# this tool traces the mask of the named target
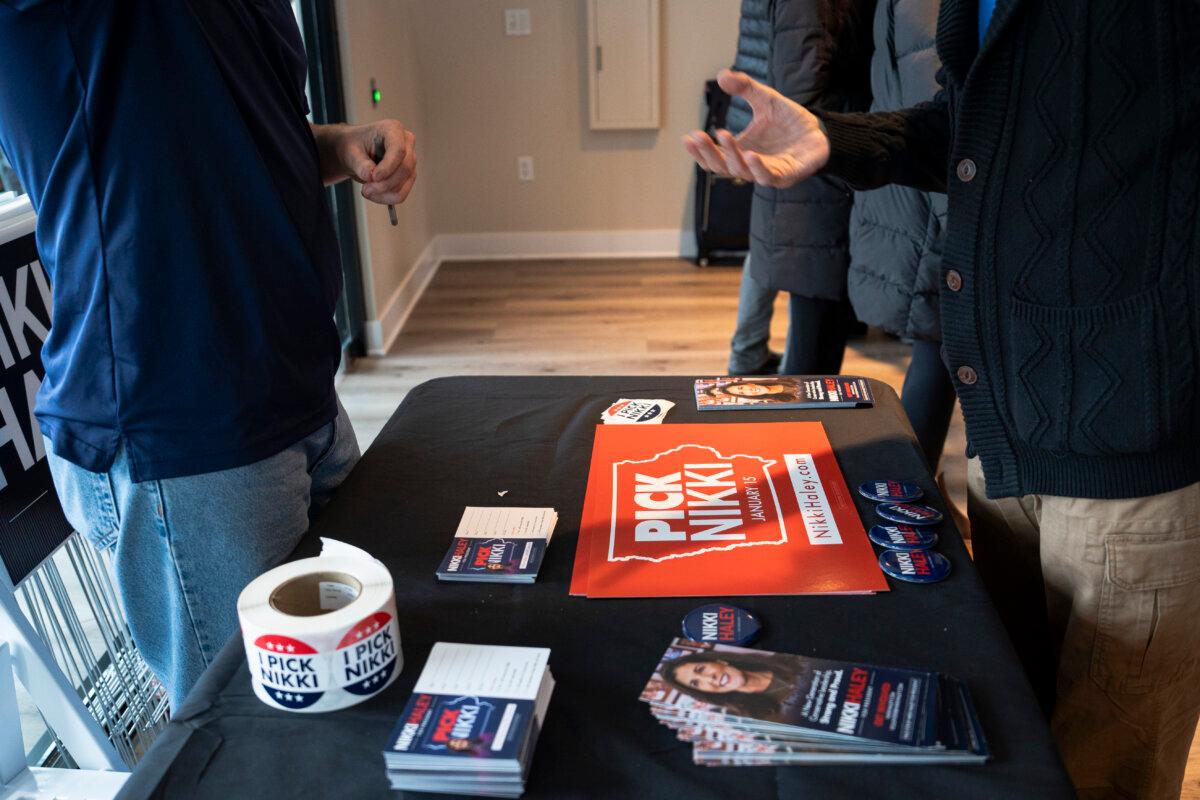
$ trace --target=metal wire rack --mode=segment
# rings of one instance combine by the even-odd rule
[[[110,560],[73,533],[52,557],[48,558],[16,587],[18,603],[52,654],[61,671],[76,688],[83,703],[107,735],[119,755],[131,769],[169,719],[166,693],[136,650],[112,581]],[[34,760],[45,766],[75,767],[75,763],[51,730],[39,743]]]

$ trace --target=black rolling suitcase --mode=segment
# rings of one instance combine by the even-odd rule
[[[711,263],[741,264],[749,248],[750,213],[753,185],[742,181],[714,175],[696,164],[695,171],[695,208],[696,264],[703,267]],[[707,109],[704,129],[711,135],[724,126],[731,98],[718,85],[716,81],[707,81],[704,89]]]

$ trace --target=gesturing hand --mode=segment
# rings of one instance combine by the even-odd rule
[[[716,143],[706,132],[697,130],[683,138],[685,149],[705,170],[776,188],[789,187],[814,174],[827,163],[830,152],[829,140],[815,116],[803,107],[743,73],[723,69],[718,76],[719,86],[728,94],[744,98],[751,107],[754,116],[749,126],[735,137],[726,130],[718,130]]]
[[[363,185],[361,192],[364,198],[380,204],[400,204],[408,197],[416,178],[415,135],[396,120],[384,120],[379,122],[363,125],[341,127],[336,148],[336,157],[348,175]],[[376,156],[382,156],[378,164],[374,163]]]

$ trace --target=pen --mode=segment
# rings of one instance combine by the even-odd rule
[[[383,137],[377,135],[373,143],[373,148],[372,158],[377,165],[382,159],[385,151],[384,146]],[[394,204],[388,204],[388,210],[390,223],[393,227],[398,225],[398,219],[396,210]]]

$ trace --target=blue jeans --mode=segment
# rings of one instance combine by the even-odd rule
[[[204,474],[136,483],[130,480],[127,457],[122,449],[107,474],[88,471],[47,452],[53,478],[68,521],[98,549],[112,551],[118,588],[135,641],[144,659],[165,686],[172,709],[176,709],[207,666],[239,626],[235,606],[240,591],[255,577],[286,559],[306,532],[311,518],[321,509],[358,460],[360,452],[346,413],[340,406],[337,419],[278,454],[246,466]]]
[[[776,291],[763,286],[750,276],[750,258],[748,255],[742,268],[736,328],[731,343],[731,350],[728,367],[728,375],[758,375],[770,354],[769,348],[770,328]]]

